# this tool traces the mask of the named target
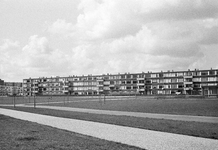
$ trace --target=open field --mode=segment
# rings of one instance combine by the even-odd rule
[[[9,116],[0,115],[0,140],[1,150],[15,150],[19,149],[26,150],[35,150],[42,149],[40,150],[49,149],[64,149],[69,150],[73,149],[78,150],[82,150],[86,149],[95,150],[109,149],[114,150],[120,149],[121,150],[139,150],[139,148],[122,144],[117,143],[103,140],[74,133],[46,126],[40,125],[39,124],[20,120],[8,117]]]
[[[81,97],[76,97],[72,96],[68,97],[60,96],[53,97],[36,97],[35,101],[37,105],[41,104],[46,105],[62,106],[71,107],[85,108],[96,109],[111,110],[122,111],[139,112],[150,113],[171,114],[184,115],[207,116],[213,116],[218,117],[218,99],[216,98],[213,99],[209,98],[203,98],[205,99],[199,98],[160,98],[141,96],[137,98],[133,96],[122,97],[114,96],[106,97],[105,102],[102,96],[100,100],[98,96]],[[34,101],[34,97],[15,97],[15,104],[32,104]],[[0,97],[0,104],[13,104],[13,97]]]
[[[82,97],[67,97],[61,96],[59,97],[36,97],[36,109],[31,108],[25,108],[17,105],[15,109],[23,111],[49,115],[60,117],[71,118],[113,124],[133,127],[145,129],[175,133],[208,138],[218,139],[218,129],[217,124],[211,123],[190,122],[159,119],[143,118],[132,117],[124,116],[116,116],[106,115],[92,114],[77,112],[72,112],[56,110],[50,110],[37,108],[37,105],[52,105],[66,107],[88,108],[93,109],[113,110],[120,111],[140,112],[149,113],[171,114],[184,115],[207,116],[211,116],[218,117],[218,99],[204,98],[205,99],[189,98],[162,98],[164,99],[153,97],[137,97],[132,96],[128,97],[117,97],[113,96],[107,97],[105,102],[102,96],[100,100],[98,96]],[[26,97],[20,97],[15,99],[17,104],[28,104],[33,106],[33,97],[30,98]],[[12,97],[5,97],[4,99],[0,99],[0,104],[13,104],[13,100]],[[14,109],[13,107],[6,107],[4,108]]]
[[[180,99],[176,100],[170,99],[166,100],[158,99],[159,100],[153,99],[148,100],[138,99],[134,99],[130,100],[106,100],[106,102],[100,101],[102,102],[96,101],[90,101],[74,103],[51,103],[48,105],[72,107],[81,108],[97,109],[108,110],[124,111],[137,112],[152,113],[167,114],[185,115],[204,116],[214,116],[218,117],[218,100],[198,100]]]
[[[14,101],[14,99],[16,104],[24,104],[33,103],[35,99],[36,103],[51,103],[58,102],[62,103],[66,102],[89,101],[99,101],[99,96],[36,96],[34,99],[33,95],[32,97],[23,97],[19,96],[21,97],[0,97],[0,104],[13,104]],[[107,96],[105,97],[109,100],[119,100],[117,99],[124,100],[136,98],[133,96]],[[104,96],[100,96],[101,100],[103,97]]]
[[[93,114],[77,112],[73,112],[56,110],[47,109],[35,108],[37,109],[26,107],[18,107],[14,110],[17,110],[35,113],[48,115],[67,118],[77,119],[91,121],[106,123],[119,125],[146,129],[174,133],[188,135],[207,138],[218,139],[218,128],[217,124],[211,123],[192,122],[178,121],[160,119],[142,118],[133,117],[121,116],[103,115],[97,114]],[[4,108],[14,109],[13,107],[6,107]]]

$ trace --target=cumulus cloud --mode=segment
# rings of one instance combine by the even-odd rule
[[[20,46],[18,42],[14,42],[10,40],[4,40],[2,45],[0,45],[0,52],[4,55],[0,55],[0,72],[1,78],[13,81],[12,79],[17,78],[26,77],[24,78],[33,77],[45,76],[58,75],[65,75],[65,71],[69,72],[70,67],[69,60],[69,56],[62,51],[50,47],[48,39],[45,37],[39,37],[36,35],[34,35],[29,38],[29,42],[23,47]]]
[[[0,45],[0,54],[1,52],[0,59],[0,78],[3,79],[7,78],[12,79],[15,77],[13,76],[18,76],[22,74],[20,71],[20,74],[17,70],[21,64],[19,58],[17,57],[20,53],[20,46],[18,41],[14,41],[7,39],[6,39],[2,41]]]
[[[63,36],[73,43],[70,51],[52,48],[47,38],[34,35],[29,38],[29,42],[24,47],[20,48],[22,55],[23,64],[28,68],[29,75],[33,72],[38,76],[52,74],[88,74],[116,73],[121,72],[132,72],[170,70],[182,70],[195,67],[200,68],[205,66],[209,62],[207,52],[211,45],[218,45],[217,37],[218,29],[218,0],[87,0],[82,0],[78,7],[79,14],[75,23],[69,21],[63,18],[59,19],[49,26],[47,31],[55,38],[58,36]],[[1,49],[6,49],[10,42],[6,42],[7,44],[2,44]],[[16,43],[12,42],[11,45],[15,44],[16,48]]]
[[[59,19],[51,25],[49,26],[48,31],[54,34],[63,34],[68,35],[68,32],[73,31],[73,27],[72,23],[67,23],[65,20]]]
[[[198,62],[205,62],[204,50],[202,49],[202,45],[217,44],[217,28],[218,2],[215,0],[204,1],[206,0],[130,0],[122,0],[110,1],[106,0],[98,1],[92,0],[88,1],[84,0],[79,4],[78,9],[83,12],[77,18],[77,23],[73,24],[58,20],[54,24],[59,24],[57,31],[63,27],[66,34],[70,35],[73,40],[77,40],[82,42],[72,49],[74,69],[81,73],[92,72],[96,73],[107,72],[120,72],[131,71],[133,72],[146,70],[179,69],[186,69],[190,67],[200,67],[202,63]],[[81,68],[75,66],[80,63]]]

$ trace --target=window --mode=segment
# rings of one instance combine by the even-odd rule
[[[131,75],[127,75],[127,79],[130,79],[131,77]]]
[[[193,76],[200,76],[200,72],[193,72]]]
[[[144,75],[140,74],[137,76],[140,78],[144,78]]]
[[[159,89],[162,89],[163,87],[163,85],[159,85]]]
[[[125,79],[125,75],[121,75],[121,79]]]
[[[153,78],[152,83],[157,83],[157,81],[158,80],[154,79]]]
[[[114,79],[114,76],[109,76],[109,79]]]
[[[156,74],[151,74],[151,77],[154,78],[156,77]]]
[[[183,76],[183,73],[179,72],[181,73],[177,73],[177,76]]]
[[[179,88],[183,88],[183,84],[179,84],[178,87]]]
[[[214,70],[210,70],[212,71],[209,71],[209,75],[215,75],[215,71]]]
[[[131,86],[127,86],[126,89],[131,89]]]
[[[133,86],[133,89],[137,89],[137,86]]]
[[[139,80],[139,83],[144,83],[144,80]]]
[[[110,81],[110,84],[113,85],[114,83],[114,81]]]
[[[202,78],[201,79],[202,82],[207,82],[208,80],[208,78],[204,78],[206,77]]]
[[[162,79],[158,80],[161,82],[159,83],[164,83],[164,80]]]
[[[159,73],[159,77],[163,77],[163,73]]]
[[[136,84],[137,82],[137,80],[133,80],[133,84]]]
[[[201,78],[193,78],[193,82],[200,82],[201,80]]]
[[[176,73],[171,73],[171,77],[175,77],[176,75]]]
[[[216,81],[216,77],[210,77],[209,76],[208,81]]]
[[[131,84],[131,81],[128,81],[125,83],[130,84]]]
[[[108,80],[110,78],[107,76],[105,76],[104,79]]]
[[[176,81],[178,80],[174,78],[170,80],[172,81],[172,83],[178,82]]]
[[[177,84],[173,84],[172,83],[171,88],[177,88]]]
[[[183,82],[183,79],[181,78],[177,80],[179,81],[177,82]]]
[[[185,75],[188,76],[192,76],[192,72],[185,72]]]
[[[165,77],[169,77],[170,76],[169,73],[164,73],[163,76]]]
[[[208,75],[208,72],[206,70],[205,72],[201,72],[201,75],[204,76]]]
[[[135,74],[134,73],[133,78],[137,78],[137,75]]]
[[[170,83],[171,81],[171,79],[164,79],[165,84],[166,83]]]
[[[200,84],[194,84],[194,88],[200,88]]]
[[[99,81],[99,85],[103,85],[103,81]]]

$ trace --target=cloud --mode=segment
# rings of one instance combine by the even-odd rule
[[[85,0],[80,3],[78,7],[83,13],[79,14],[77,18],[77,23],[75,24],[68,23],[64,20],[58,19],[48,30],[58,33],[68,33],[72,36],[78,39],[86,40],[101,39],[110,39],[123,37],[129,35],[133,35],[139,31],[144,24],[152,22],[161,21],[171,21],[188,20],[217,17],[218,13],[218,2],[215,0],[207,0],[209,1],[201,0],[160,0],[122,0],[110,1],[106,0],[98,1],[91,0],[87,1]]]
[[[61,72],[67,69],[68,64],[68,60],[67,56],[64,52],[57,49],[54,49],[49,46],[49,42],[47,38],[45,37],[39,37],[36,35],[34,35],[29,38],[29,43],[25,46],[22,49],[26,64],[26,66],[31,68],[35,68],[39,71],[41,71],[46,74],[49,72],[52,73],[58,73],[59,71]]]
[[[212,44],[215,48],[218,43],[217,39],[218,27],[218,2],[215,0],[130,0],[84,0],[79,4],[78,9],[79,14],[75,23],[69,21],[64,18],[57,19],[53,24],[49,25],[47,30],[52,38],[56,39],[60,36],[66,37],[66,42],[71,42],[71,51],[60,48],[56,48],[52,45],[47,37],[42,37],[35,35],[31,36],[25,46],[21,47],[18,42],[8,41],[1,45],[1,49],[13,51],[13,49],[18,51],[16,60],[26,76],[42,76],[57,75],[94,74],[126,72],[141,72],[167,70],[184,70],[190,68],[201,68],[206,66],[209,61],[207,53]],[[60,41],[61,45],[65,42]]]
[[[53,28],[58,30],[63,30],[58,33],[65,33],[75,41],[79,41],[77,45],[72,49],[72,69],[79,73],[126,72],[126,71],[133,72],[146,70],[179,69],[179,70],[197,66],[202,62],[206,62],[205,52],[202,48],[202,45],[217,44],[217,28],[218,2],[215,0],[204,1],[206,0],[148,0],[122,0],[110,1],[106,0],[98,1],[91,0],[89,1],[82,1],[77,8],[82,12],[78,15],[76,25],[63,20],[58,20],[53,24],[60,24]]]
[[[0,45],[0,52],[4,55],[0,55],[0,64],[1,68],[0,72],[1,78],[5,79],[6,80],[12,81],[12,79],[16,79],[20,78],[21,79],[31,77],[47,76],[56,75],[66,75],[65,72],[69,72],[70,66],[69,55],[68,55],[62,51],[50,47],[48,39],[45,37],[40,37],[37,35],[32,35],[34,36],[30,36],[29,41],[25,46],[21,47],[18,42],[14,42],[10,40],[4,40],[2,45]]]
[[[63,34],[67,35],[68,33],[69,32],[73,31],[73,27],[72,23],[67,23],[65,20],[59,19],[58,20],[48,27],[48,32],[55,34]]]
[[[19,55],[21,51],[20,50],[20,46],[18,41],[13,41],[9,39],[2,40],[2,43],[0,45],[0,54],[1,52],[0,59],[0,78],[4,80],[5,79],[12,79],[16,76],[18,76],[22,74],[21,71],[19,74],[19,68],[21,64],[21,62],[17,56]]]

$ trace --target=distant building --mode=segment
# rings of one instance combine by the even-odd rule
[[[96,75],[79,76],[59,77],[55,77],[31,78],[23,80],[23,92],[25,96],[40,95],[67,95],[65,94],[74,95],[87,95],[110,94],[131,94],[154,95],[174,95],[179,94],[194,95],[203,95],[210,96],[218,94],[218,69],[203,70],[199,70],[195,69],[196,70],[159,72],[135,73],[114,74]]]
[[[0,96],[5,96],[5,91],[4,80],[1,80],[0,78]]]
[[[5,84],[5,95],[11,96],[14,95],[19,96],[23,95],[23,87],[21,82],[5,82],[4,86]]]

